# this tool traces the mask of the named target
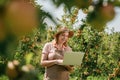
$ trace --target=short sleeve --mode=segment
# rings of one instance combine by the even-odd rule
[[[46,43],[43,48],[42,51],[42,53],[49,53],[50,46],[49,43]]]

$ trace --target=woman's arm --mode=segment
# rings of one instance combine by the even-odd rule
[[[45,67],[48,67],[56,64],[60,64],[58,65],[62,64],[63,60],[57,59],[59,60],[48,60],[47,58],[48,54],[44,53],[43,53],[41,57],[41,65]]]
[[[45,67],[48,67],[53,65],[57,63],[56,62],[55,60],[47,60],[47,58],[48,54],[44,53],[42,53],[41,58],[41,65]]]
[[[41,65],[45,67],[48,67],[53,65],[57,63],[56,62],[55,60],[48,60],[48,56],[50,48],[50,43],[46,43],[43,48],[41,58]]]

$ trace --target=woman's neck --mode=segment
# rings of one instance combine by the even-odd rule
[[[58,47],[63,47],[63,44],[59,43],[58,44],[57,43]]]

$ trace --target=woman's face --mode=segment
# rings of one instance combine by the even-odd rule
[[[66,32],[60,34],[58,38],[58,42],[61,43],[67,42],[69,34],[66,30]]]

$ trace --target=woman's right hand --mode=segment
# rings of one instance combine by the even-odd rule
[[[57,59],[56,62],[56,64],[61,65],[63,62],[63,60],[61,59]]]

